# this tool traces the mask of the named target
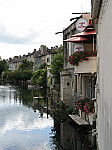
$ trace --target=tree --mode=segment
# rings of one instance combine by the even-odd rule
[[[24,81],[30,80],[33,74],[33,62],[30,62],[25,59],[26,60],[23,60],[21,65],[20,65],[18,70],[14,71],[10,71],[6,70],[3,74],[3,76],[2,74],[3,79],[15,80],[17,82],[21,80]]]
[[[26,60],[23,60],[21,65],[19,66],[19,70],[31,70],[32,72],[33,68],[33,62],[30,62],[25,59]]]
[[[3,74],[2,75],[2,79],[8,79],[6,80],[11,79],[11,75],[12,71],[10,70],[5,70]]]
[[[20,71],[18,70],[14,71],[12,71],[10,75],[10,78],[13,82],[14,79],[17,83],[20,79],[21,81],[21,75],[22,75]]]
[[[30,80],[33,74],[31,70],[22,70],[21,73],[21,80],[25,81]]]
[[[8,68],[6,60],[3,59],[3,61],[0,57],[0,75],[1,75],[3,71],[7,70]]]
[[[40,65],[39,69],[45,69],[47,65],[48,64],[44,63]]]
[[[51,67],[50,72],[53,76],[53,78],[54,78],[56,83],[60,83],[60,71],[64,70],[63,69],[63,51],[61,50],[57,50],[57,54],[54,54],[51,62]]]
[[[33,77],[32,75],[32,79],[33,83],[34,83],[39,86],[43,86],[46,87],[47,71],[47,69],[37,69],[39,70],[35,71]]]

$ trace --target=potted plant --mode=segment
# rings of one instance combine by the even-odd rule
[[[91,98],[80,98],[82,99],[78,99],[76,103],[76,108],[81,110],[81,112],[86,112],[84,113],[90,114],[94,113],[94,100],[93,102]]]
[[[78,51],[74,52],[69,58],[69,61],[71,65],[73,65],[78,66],[79,62],[86,60],[88,61],[89,59],[89,57],[94,56],[98,55],[97,54],[97,52],[95,51]]]

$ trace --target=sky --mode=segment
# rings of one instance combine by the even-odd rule
[[[63,42],[63,37],[62,33],[57,35],[54,33],[58,32],[62,31],[70,25],[73,21],[70,21],[70,19],[79,16],[71,13],[90,12],[91,10],[91,0],[0,0],[0,55],[2,59],[7,59],[11,57],[22,55],[26,55],[30,52],[33,52],[34,49],[38,50],[41,45],[45,45],[49,48],[54,47],[57,45],[59,46],[64,43]]]

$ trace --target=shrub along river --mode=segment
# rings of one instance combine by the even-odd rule
[[[88,129],[85,129],[82,127],[79,128],[73,121],[68,118],[63,106],[59,110],[59,105],[57,108],[53,103],[51,98],[47,99],[46,96],[46,90],[42,90],[42,89],[38,91],[38,89],[28,89],[28,87],[24,85],[24,86],[13,85],[5,84],[1,84],[0,87],[0,150],[56,150],[91,150],[93,149],[90,140],[90,133],[88,133]],[[33,98],[38,96],[38,94],[43,98],[39,100],[35,98]]]

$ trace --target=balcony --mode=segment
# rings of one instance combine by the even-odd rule
[[[97,62],[97,57],[95,56],[91,57],[89,57],[89,60],[86,60],[79,62],[78,66],[75,66],[74,71],[74,73],[92,73],[92,74],[96,72]]]

